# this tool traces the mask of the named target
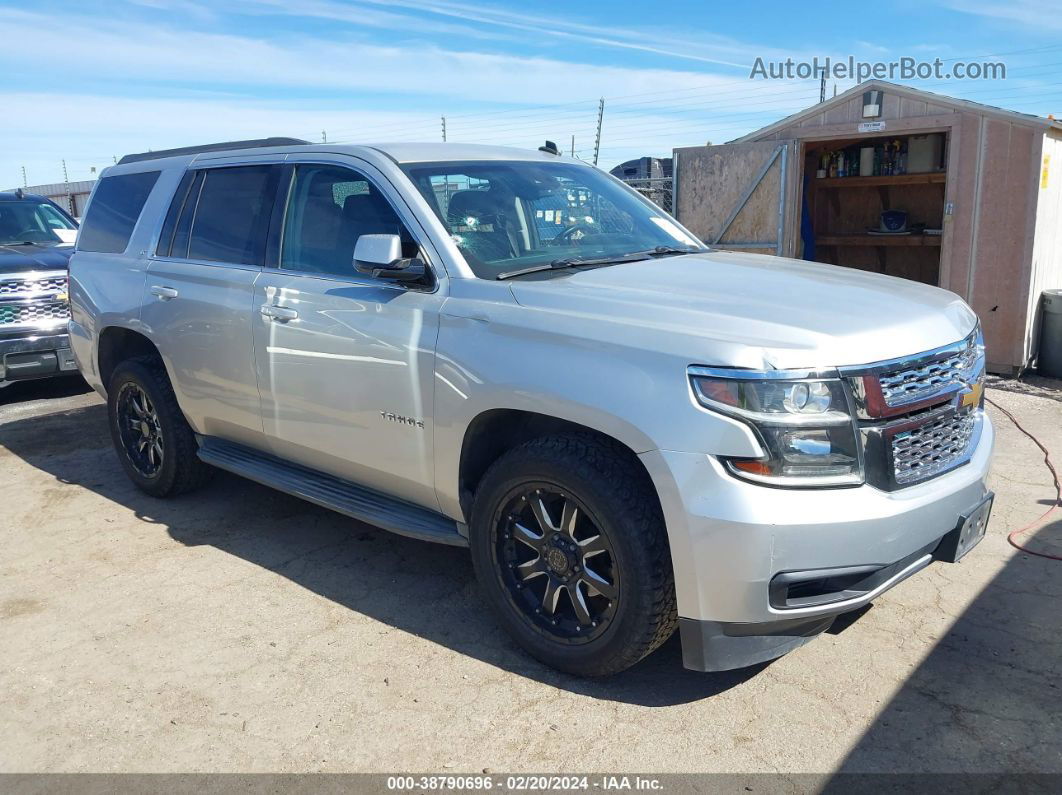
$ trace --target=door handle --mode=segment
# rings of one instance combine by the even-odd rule
[[[278,322],[286,322],[290,320],[298,318],[298,312],[291,308],[265,304],[260,307],[261,314],[266,317]]]
[[[155,285],[150,288],[151,294],[158,297],[162,300],[170,300],[178,297],[179,293],[176,289],[164,286]]]

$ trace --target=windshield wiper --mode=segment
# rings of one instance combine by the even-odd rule
[[[683,247],[666,245],[661,245],[649,250],[635,253],[643,255],[658,257],[694,253],[704,251],[704,249],[696,247],[688,246]]]
[[[500,273],[494,278],[501,280],[544,271],[564,269],[581,266],[596,266],[607,265],[625,262],[641,261],[647,259],[649,254],[645,252],[635,252],[633,253],[594,258],[567,257],[554,260],[549,263],[537,265],[522,269]]]

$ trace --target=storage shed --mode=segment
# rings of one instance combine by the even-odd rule
[[[675,149],[675,215],[691,230],[716,247],[764,252],[884,273],[944,287],[963,297],[983,319],[989,371],[1016,375],[1036,358],[1041,291],[1062,286],[1062,123],[879,81],[871,81],[724,145]]]

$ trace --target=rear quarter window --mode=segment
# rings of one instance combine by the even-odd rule
[[[160,171],[150,171],[104,177],[96,188],[79,234],[77,248],[82,251],[106,253],[122,253],[127,248],[131,235],[147,199],[159,176]]]

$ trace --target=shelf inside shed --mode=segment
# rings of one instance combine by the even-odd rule
[[[943,229],[947,176],[943,169],[944,159],[930,172],[817,177],[825,153],[842,150],[852,153],[862,147],[900,140],[905,147],[908,143],[902,136],[872,138],[857,137],[804,143],[804,161],[807,209],[811,223],[814,253],[810,258],[820,262],[871,271],[938,285],[942,242],[940,234],[874,235],[867,231],[879,229],[881,213],[886,210],[906,211],[908,229]]]

